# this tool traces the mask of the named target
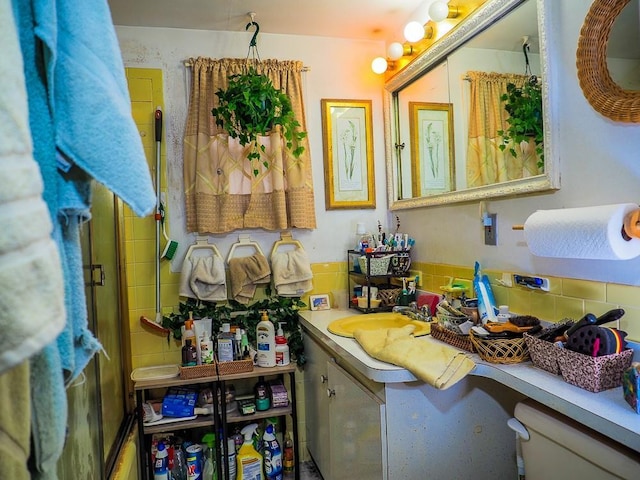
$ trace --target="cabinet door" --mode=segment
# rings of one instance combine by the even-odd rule
[[[304,377],[305,391],[305,417],[307,448],[324,478],[330,479],[329,472],[329,399],[327,395],[327,365],[330,360],[329,355],[307,334],[304,341],[307,360]]]
[[[330,455],[331,460],[330,475],[324,477],[334,480],[351,480],[355,478],[386,479],[386,434],[385,405],[348,373],[333,362],[327,364],[329,405]]]

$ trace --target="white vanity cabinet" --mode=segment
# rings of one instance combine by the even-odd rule
[[[351,480],[355,478],[386,479],[386,419],[384,402],[341,367],[335,361],[317,342],[306,335],[305,340],[305,350],[308,361],[305,367],[305,404],[308,448],[318,468],[325,479],[338,480]]]
[[[306,361],[305,368],[305,410],[308,448],[323,477],[328,480],[354,479],[391,480],[435,479],[452,480],[471,478],[516,478],[515,435],[507,426],[507,420],[512,416],[514,407],[523,397],[512,390],[490,379],[468,376],[447,390],[439,390],[421,381],[401,379],[407,371],[372,359],[373,370],[364,372],[355,364],[353,356],[362,349],[355,340],[335,337],[319,325],[303,320]]]

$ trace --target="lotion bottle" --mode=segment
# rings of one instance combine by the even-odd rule
[[[282,366],[289,365],[290,361],[290,350],[287,341],[286,337],[284,335],[281,322],[279,325],[275,339],[276,345],[275,349],[276,355],[276,366]]]
[[[273,324],[268,318],[266,310],[263,310],[261,320],[257,325],[256,329],[257,349],[257,365],[261,367],[276,367],[276,354],[275,350],[276,346],[275,341],[275,328]]]

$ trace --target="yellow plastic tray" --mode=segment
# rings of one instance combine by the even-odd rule
[[[336,335],[352,338],[355,330],[359,329],[368,330],[372,330],[392,328],[400,328],[410,324],[416,326],[413,336],[420,336],[429,335],[431,326],[429,322],[424,322],[410,319],[408,316],[393,312],[382,312],[380,313],[355,315],[339,319],[332,322],[327,327],[329,332]]]

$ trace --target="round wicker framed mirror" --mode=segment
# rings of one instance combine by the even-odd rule
[[[640,91],[625,90],[613,81],[608,68],[607,59],[607,49],[610,33],[615,20],[630,0],[594,0],[582,26],[578,42],[577,55],[577,70],[579,82],[584,95],[593,108],[603,115],[615,121],[631,123],[640,123]]]

